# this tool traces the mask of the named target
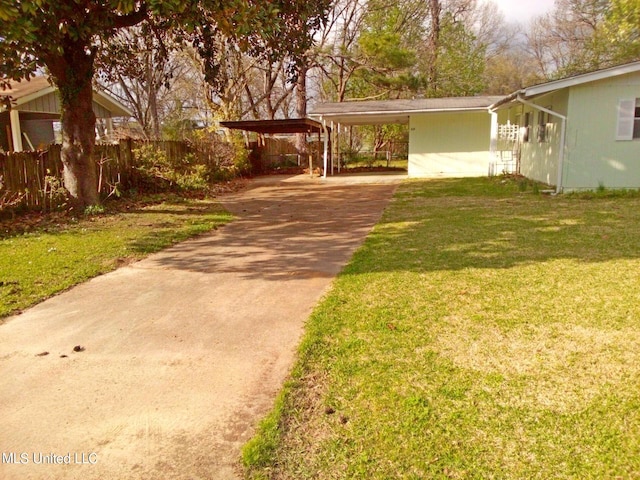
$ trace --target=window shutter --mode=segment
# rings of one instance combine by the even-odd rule
[[[636,102],[635,99],[620,99],[618,105],[618,118],[616,134],[616,140],[633,140],[634,120]]]

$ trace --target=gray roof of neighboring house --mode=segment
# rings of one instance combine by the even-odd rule
[[[50,94],[56,91],[56,88],[50,83],[48,78],[44,76],[36,76],[29,80],[15,81],[10,81],[8,90],[0,88],[0,112],[7,108],[5,103],[8,98],[12,105],[21,111],[21,106],[25,105],[34,100]],[[112,96],[100,90],[94,88],[93,100],[107,110],[114,116],[122,116],[127,117],[132,116],[132,112],[125,106]]]
[[[352,101],[336,103],[324,103],[318,104],[311,109],[310,116],[340,123],[356,125],[358,124],[395,123],[408,123],[408,115],[414,113],[426,113],[472,111],[486,111],[490,105],[500,100],[504,96],[475,96],[473,97],[457,97],[414,99],[363,101]]]

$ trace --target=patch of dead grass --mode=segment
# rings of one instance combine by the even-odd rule
[[[562,323],[538,324],[525,324],[506,330],[495,325],[481,324],[461,317],[453,316],[445,319],[431,347],[449,359],[459,368],[474,370],[486,375],[495,374],[502,376],[506,380],[499,385],[497,394],[504,406],[551,410],[563,413],[577,412],[584,408],[601,393],[604,385],[624,385],[626,390],[629,383],[640,378],[640,331],[629,328],[615,330]],[[526,388],[517,387],[522,383],[526,383]]]

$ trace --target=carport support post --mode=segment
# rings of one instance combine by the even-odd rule
[[[342,168],[342,156],[340,153],[340,140],[338,137],[338,173],[340,173],[340,169]],[[341,133],[347,133],[347,128],[345,124],[344,128],[344,132]],[[338,124],[338,130],[340,130],[340,124]]]
[[[341,169],[341,165],[340,144],[340,137],[341,125],[339,122],[337,125],[336,146],[336,155],[338,167],[338,173],[340,173]]]
[[[334,138],[332,139],[331,146],[331,175],[334,175],[334,155],[335,137],[334,122],[332,121],[331,120],[330,127],[331,134]]]
[[[309,145],[307,145],[309,168],[310,177],[313,177],[313,153],[312,148],[309,148]],[[313,132],[308,132],[313,136]],[[305,142],[306,140],[307,136],[305,134]],[[313,137],[314,136],[310,137],[313,138]]]
[[[323,166],[323,178],[327,179],[326,178],[327,172],[328,157],[329,139],[329,132],[326,125],[326,122],[323,118],[322,122],[322,126],[324,131],[324,143]]]

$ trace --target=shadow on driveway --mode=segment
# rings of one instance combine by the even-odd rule
[[[0,328],[0,435],[2,452],[26,453],[28,462],[0,463],[1,479],[191,479],[195,478],[236,479],[241,445],[250,438],[258,421],[268,412],[292,365],[305,320],[330,283],[379,218],[396,185],[335,185],[328,182],[258,181],[244,191],[220,199],[238,218],[224,227],[82,284],[7,320]],[[71,456],[72,464],[33,461],[40,455]],[[75,459],[91,459],[84,463],[75,463]]]

